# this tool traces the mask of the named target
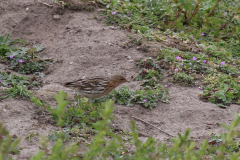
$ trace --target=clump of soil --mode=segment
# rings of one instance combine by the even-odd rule
[[[62,6],[63,7],[65,6],[69,8],[69,9],[76,10],[85,10],[83,9],[90,11],[92,11],[98,8],[103,7],[105,7],[102,4],[95,1],[87,1],[89,2],[82,0],[64,0],[58,3],[58,4]]]

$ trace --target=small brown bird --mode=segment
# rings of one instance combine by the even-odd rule
[[[82,97],[84,97],[88,98],[88,102],[91,108],[93,109],[91,105],[91,101],[93,98],[97,98],[103,96],[107,94],[117,87],[123,83],[128,82],[123,76],[119,75],[113,75],[115,76],[105,77],[95,77],[83,78],[75,81],[69,82],[64,83],[63,85],[66,87],[73,89],[79,93]]]

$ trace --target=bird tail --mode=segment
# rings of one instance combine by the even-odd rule
[[[61,85],[65,85],[61,82],[53,82],[51,83],[56,83]]]
[[[56,83],[61,85],[65,87],[72,88],[70,89],[75,89],[76,88],[76,84],[72,82],[64,82],[66,83],[59,82],[54,82],[52,83]]]
[[[66,82],[63,84],[61,84],[67,87],[76,87],[76,84],[73,82]]]

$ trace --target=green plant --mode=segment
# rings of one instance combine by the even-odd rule
[[[29,82],[27,77],[20,76],[14,75],[16,74],[11,74],[11,71],[6,71],[8,72],[0,72],[0,78],[1,82],[0,85],[7,86],[12,86],[14,84],[18,84],[28,85],[31,83]]]
[[[143,82],[143,86],[149,86],[147,85],[153,86],[159,83],[160,81],[163,77],[162,75],[163,71],[158,64],[154,61],[152,57],[148,57],[148,58],[138,60],[140,61],[136,63],[138,67],[139,66],[141,68],[138,75],[134,78],[135,80],[140,81],[144,80]]]
[[[168,93],[167,89],[163,86],[156,86],[156,88],[146,87],[142,90],[139,90],[134,93],[131,101],[136,103],[141,104],[145,107],[151,109],[155,107],[156,107],[157,103],[160,97],[162,102],[169,103],[168,98]]]
[[[161,70],[158,64],[155,63],[153,58],[151,57],[147,57],[149,58],[140,59],[138,63],[137,61],[137,66],[141,67],[139,68],[152,69],[157,71],[161,71]]]
[[[153,29],[157,30],[161,30],[165,31],[169,28],[173,31],[178,32],[182,31],[182,33],[189,33],[193,35],[200,40],[209,39],[213,41],[220,41],[219,39],[226,41],[230,41],[235,42],[239,45],[237,41],[239,38],[239,27],[237,26],[240,22],[239,17],[240,9],[240,5],[235,3],[237,1],[228,1],[230,0],[220,1],[212,0],[208,1],[204,0],[192,1],[182,0],[160,1],[144,0],[126,1],[120,0],[122,1],[102,1],[108,6],[105,13],[107,17],[107,22],[112,24],[116,23],[124,28],[132,29],[133,32],[143,33],[147,35]],[[231,5],[231,8],[227,7]],[[238,47],[234,47],[235,50]],[[222,44],[226,45],[221,41]],[[228,46],[227,48],[232,48]]]
[[[64,142],[70,139],[70,135],[69,135],[64,132],[63,133],[60,129],[60,131],[55,131],[52,133],[48,134],[48,139],[52,141],[57,141],[59,139],[63,140],[63,142]]]
[[[162,79],[162,75],[160,74],[158,73],[160,72],[150,69],[142,69],[141,71],[140,69],[140,74],[134,79],[138,81],[139,81],[143,80],[143,86],[147,86],[148,85],[153,86],[157,83]]]
[[[71,155],[77,152],[78,148],[77,144],[75,143],[74,143],[68,147],[64,145],[63,141],[66,140],[66,135],[62,132],[61,128],[59,128],[59,132],[55,132],[53,135],[49,135],[49,139],[52,140],[56,140],[56,141],[52,148],[52,154],[48,156],[49,155],[47,155],[49,151],[47,147],[47,144],[49,140],[44,137],[42,137],[42,143],[41,143],[43,150],[39,151],[36,155],[31,158],[31,160],[47,159],[51,160],[58,159],[68,159],[72,157],[71,159],[75,159]],[[42,107],[46,107],[49,112],[54,115],[58,126],[60,127],[64,126],[65,118],[67,115],[67,113],[65,113],[66,108],[70,101],[66,100],[67,94],[62,91],[59,91],[58,95],[55,95],[54,97],[58,103],[58,106],[54,109],[52,110],[50,106],[46,106],[44,102],[42,102],[35,97],[32,97],[31,101],[32,101],[36,104],[41,106]]]
[[[36,54],[43,50],[43,47],[40,45],[35,45],[31,48],[22,47],[14,46],[14,44],[19,42],[20,41],[15,41],[9,40],[9,36],[6,37],[0,36],[0,58],[6,63],[12,67],[10,69],[17,71],[20,73],[24,74],[28,74],[36,72],[40,72],[44,70],[47,63],[49,61],[50,64],[52,61],[48,59],[47,61],[43,59],[42,59]]]
[[[235,140],[240,136],[238,129],[238,125],[240,124],[240,115],[235,113],[235,118],[230,125],[220,125],[227,130],[227,132],[213,137],[209,141],[205,140],[201,143],[197,144],[189,138],[190,129],[187,129],[183,135],[179,134],[171,140],[173,143],[167,144],[162,142],[158,143],[154,138],[150,137],[146,142],[142,142],[139,138],[139,134],[134,121],[131,121],[131,127],[132,131],[128,134],[130,140],[126,141],[123,135],[114,133],[110,128],[109,123],[111,122],[113,110],[113,101],[106,101],[105,106],[100,110],[100,114],[103,120],[98,121],[93,125],[96,130],[96,133],[86,151],[80,154],[78,151],[80,146],[76,143],[70,144],[68,145],[64,143],[65,136],[61,129],[57,132],[55,132],[55,138],[51,137],[55,141],[52,148],[47,147],[48,139],[42,136],[41,149],[30,160],[38,160],[42,159],[51,160],[69,160],[108,159],[130,159],[128,160],[142,159],[211,159],[221,160],[226,159],[236,160],[240,157],[239,145],[239,141]],[[5,128],[0,125],[0,147],[1,145],[0,155],[1,159],[11,159],[8,153],[16,152],[16,148],[19,140],[13,141],[11,137],[8,136],[8,133]],[[64,112],[68,103],[65,99],[67,95],[63,92],[59,92],[58,96],[54,96],[58,102],[58,108],[55,112],[58,118],[56,119],[58,126],[63,126],[63,121],[65,114]],[[129,151],[129,145],[134,146],[134,150]],[[212,144],[215,141],[220,143],[216,146]]]
[[[128,87],[127,86],[123,86],[121,87],[117,90],[114,90],[113,93],[112,93],[116,100],[116,102],[122,105],[124,104],[129,105],[134,105],[130,102],[134,93],[134,91],[130,91]]]
[[[18,143],[19,145],[20,140],[19,138],[15,139],[11,136],[10,136],[8,131],[7,130],[3,125],[4,124],[0,123],[0,159],[3,160],[10,160],[14,159],[9,155],[11,154],[15,154],[19,153],[19,149],[17,147]]]
[[[33,137],[35,136],[39,136],[39,133],[33,133],[33,131],[29,132],[31,133],[28,133],[26,137],[24,138],[27,139],[31,142]]]
[[[215,147],[209,144],[207,140],[205,140],[197,146],[196,143],[189,139],[190,129],[186,130],[183,135],[179,134],[172,141],[171,145],[167,145],[166,143],[157,143],[155,139],[151,137],[145,142],[139,141],[139,135],[134,121],[131,122],[131,127],[132,131],[131,134],[132,138],[130,141],[124,142],[122,136],[116,134],[110,130],[109,123],[112,118],[111,113],[112,115],[113,110],[112,105],[114,101],[107,101],[105,104],[105,109],[101,110],[101,115],[103,119],[97,122],[94,126],[97,131],[97,133],[94,137],[91,142],[88,146],[88,150],[80,155],[77,152],[77,145],[75,144],[65,147],[60,139],[56,141],[55,145],[53,147],[50,155],[45,154],[49,151],[46,147],[47,140],[44,140],[42,144],[44,149],[44,150],[33,156],[32,160],[43,159],[47,159],[51,160],[56,159],[81,159],[85,160],[92,159],[128,159],[132,160],[139,159],[208,159],[210,158],[219,160],[224,159],[230,159],[237,160],[240,155],[240,152],[237,150],[232,150],[237,144],[234,138],[239,135],[237,128],[240,122],[240,116],[235,113],[235,118],[233,122],[229,126],[221,125],[229,132],[221,135],[222,139],[222,143]],[[131,153],[128,149],[129,144],[133,145],[135,149]]]
[[[236,142],[229,145],[228,144],[228,148],[231,152],[235,152],[235,153],[240,151],[240,143],[239,138],[234,138],[234,139]]]
[[[57,140],[53,146],[51,150],[51,153],[52,154],[48,155],[48,151],[50,151],[47,147],[47,143],[48,141],[47,139],[43,137],[41,142],[42,148],[43,150],[38,151],[38,153],[33,156],[30,160],[43,160],[41,159],[50,160],[57,160],[55,159],[62,160],[76,160],[79,158],[74,157],[74,154],[77,154],[78,146],[75,144],[73,144],[69,146],[65,146],[62,140],[60,139]]]
[[[192,77],[188,75],[184,72],[175,72],[174,77],[173,77],[175,82],[179,82],[181,84],[189,86],[194,86],[195,84],[194,77]]]
[[[5,89],[0,92],[5,93],[7,93],[7,95],[2,97],[0,97],[0,99],[10,98],[11,97],[22,96],[22,98],[30,98],[32,97],[32,93],[28,91],[24,85],[22,84],[21,86],[17,86],[14,82],[13,84],[13,87],[11,88]]]
[[[239,97],[240,95],[240,89],[239,84],[235,82],[228,85],[229,84],[221,83],[220,82],[219,87],[215,88],[210,86],[205,88],[204,89],[200,94],[202,97],[208,99],[210,102],[215,103],[220,107],[226,108],[226,104],[227,105],[234,101],[235,103],[239,103],[240,101]]]
[[[170,102],[168,100],[168,92],[166,88],[163,86],[157,85],[154,87],[146,87],[141,90],[134,91],[130,91],[128,87],[127,86],[123,86],[118,89],[119,90],[114,90],[108,95],[98,98],[93,99],[93,102],[96,103],[102,102],[107,99],[115,97],[117,103],[121,104],[125,104],[128,106],[132,106],[135,104],[140,104],[147,108],[151,109],[155,107],[156,107],[157,103],[159,100],[160,97],[161,99],[161,101],[166,103]]]
[[[53,97],[58,101],[58,106],[56,107],[47,106],[46,104],[35,97],[32,97],[31,100],[33,102],[37,105],[42,107],[42,109],[46,109],[50,114],[51,117],[59,124],[56,124],[62,128],[48,135],[48,139],[55,141],[59,139],[59,138],[63,140],[63,141],[70,140],[77,142],[83,141],[87,142],[86,138],[88,138],[96,133],[92,128],[93,128],[93,124],[102,119],[98,110],[100,110],[104,107],[104,103],[103,103],[97,107],[97,104],[94,104],[95,110],[92,110],[88,104],[86,99],[82,100],[83,99],[79,97],[75,97],[77,102],[75,105],[71,105],[70,101],[66,100],[67,96],[67,94],[62,91],[60,91],[57,95]]]
[[[222,142],[222,138],[220,134],[215,134],[213,135],[212,135],[211,139],[207,142],[212,145],[216,143]]]
[[[240,76],[240,72],[238,68],[240,57],[240,43],[239,39],[240,35],[240,30],[239,26],[240,22],[240,5],[236,0],[232,1],[226,0],[223,1],[213,0],[208,1],[204,0],[193,1],[181,0],[160,1],[154,0],[144,0],[124,1],[126,0],[112,1],[103,0],[98,2],[100,2],[106,5],[106,10],[104,13],[107,17],[107,22],[110,24],[116,24],[137,34],[130,36],[131,41],[137,41],[137,45],[146,43],[143,41],[154,41],[156,45],[160,41],[176,44],[172,46],[180,49],[183,44],[186,49],[179,51],[178,49],[167,47],[163,48],[159,43],[160,48],[162,48],[158,60],[163,60],[167,65],[167,67],[160,66],[163,68],[179,69],[187,75],[182,75],[188,83],[193,84],[193,80],[189,77],[196,77],[192,74],[201,74],[203,78],[209,75],[219,74],[224,75],[226,74],[230,76],[232,80]],[[155,60],[151,58],[145,58],[140,60],[137,64],[141,68],[139,74],[134,80],[144,80],[143,86],[153,86],[159,82],[162,72],[158,71],[159,67],[155,68],[154,63]],[[192,49],[192,43],[196,44],[196,47],[203,50],[195,52]],[[239,99],[234,97],[231,102],[239,102]],[[179,41],[171,40],[172,38],[180,40]],[[176,57],[182,58],[177,61]],[[220,84],[220,82],[214,82],[212,83]],[[179,76],[175,75],[175,79]]]

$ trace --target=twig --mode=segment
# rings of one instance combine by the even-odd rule
[[[170,136],[174,137],[174,136],[166,132],[151,124],[145,121],[140,119],[133,116],[130,116],[133,118],[140,121],[145,123],[153,127],[166,134]]]
[[[106,11],[106,9],[97,9],[97,13],[98,12]]]
[[[215,5],[211,12],[208,14],[208,17],[212,15],[217,6],[220,1],[221,0],[218,0]]]
[[[233,17],[230,17],[229,21],[222,25],[219,30],[221,30],[227,26],[227,24],[229,24],[232,20],[235,15],[236,15],[236,11],[232,16]]]
[[[53,6],[47,3],[43,2],[42,2],[39,0],[37,1],[40,3],[46,5],[49,7],[53,7]]]
[[[140,73],[136,75],[132,80],[132,81],[135,80],[136,77],[140,75]]]
[[[207,122],[203,124],[212,125],[217,125],[215,123],[211,123]]]
[[[40,59],[32,59],[32,61],[38,62],[42,60],[43,61],[53,61],[53,59],[49,58],[42,58],[44,59],[38,58]]]
[[[62,8],[63,6],[63,10],[65,5],[64,1],[59,1],[55,0],[55,3],[61,6]],[[60,3],[61,3],[61,4],[60,5]]]

